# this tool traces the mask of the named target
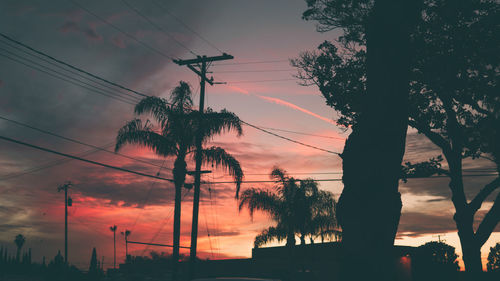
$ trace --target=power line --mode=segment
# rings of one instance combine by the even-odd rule
[[[82,145],[96,149],[111,154],[120,156],[128,159],[133,160],[150,165],[158,167],[167,169],[172,170],[172,169],[147,161],[133,157],[129,156],[116,152],[111,151],[100,147],[83,142],[78,140],[66,137],[31,125],[17,121],[1,116],[0,115],[0,119],[13,123],[19,126],[25,127],[36,131],[56,137],[67,141]]]
[[[198,55],[181,42],[176,39],[169,33],[160,26],[155,23],[137,9],[131,5],[125,0],[121,1],[130,9],[145,20],[151,25],[163,33],[168,37],[174,41],[180,46],[185,49],[192,54],[196,56]]]
[[[341,153],[336,152],[328,150],[311,145],[301,142],[282,136],[264,129],[255,125],[253,125],[249,123],[242,120],[240,120],[242,123],[246,125],[254,128],[263,132],[274,136],[291,142],[304,146],[318,150],[325,152],[332,153],[330,154],[340,155]]]
[[[225,71],[217,71],[217,73],[258,73],[275,72],[290,72],[294,70],[286,69],[272,69],[270,70],[243,70]]]
[[[33,148],[39,150],[58,155],[70,158],[81,161],[100,166],[124,172],[138,175],[142,176],[161,180],[166,181],[173,182],[173,180],[148,174],[127,169],[106,164],[99,162],[86,159],[76,156],[64,153],[46,148],[31,144],[14,139],[0,135],[0,139],[10,142]]]
[[[16,44],[36,53],[56,62],[77,71],[114,86],[127,91],[133,93],[142,97],[146,97],[150,95],[144,94],[121,85],[104,78],[98,76],[82,69],[70,64],[63,61],[45,53],[30,46],[4,34],[0,32],[0,36]]]
[[[29,46],[6,35],[0,32],[0,36],[8,40],[26,48],[57,62],[90,76],[112,85],[136,94],[142,97],[146,97],[147,95],[141,93],[105,79],[69,64],[44,53]],[[45,71],[16,60],[4,55],[6,57],[17,62],[29,67],[36,69],[54,77],[61,79],[65,81],[84,88],[104,95],[110,97],[112,97],[104,93],[100,92],[101,89],[77,79],[60,73],[49,68],[52,71],[64,76],[95,88],[100,90],[97,91],[82,85],[73,82],[57,76],[52,74]],[[284,137],[268,132],[269,133],[284,139],[294,142],[299,143],[297,142]],[[272,128],[272,130],[278,130],[290,132],[292,131],[285,130]],[[255,63],[264,63],[265,61],[259,62],[252,62]],[[123,100],[113,97],[114,98],[124,102]],[[39,65],[41,66],[47,69],[45,66]],[[270,79],[265,81],[271,81]],[[133,102],[137,102],[135,99]],[[300,133],[298,132],[292,132],[294,133]],[[300,134],[306,134],[305,132]],[[130,104],[130,102],[125,102]],[[311,147],[313,146],[305,145]],[[248,123],[244,122],[248,125]]]
[[[262,127],[261,125],[261,128],[271,130],[284,132],[296,134],[311,136],[325,138],[343,140],[346,138],[328,136],[324,135],[320,135],[308,133],[295,131],[288,130],[275,128],[267,127]]]
[[[0,181],[5,180],[7,180],[29,174],[48,168],[63,164],[64,163],[74,160],[75,159],[61,159],[49,162],[45,164],[35,167],[30,168],[20,172],[8,174],[1,178],[0,177]],[[89,155],[97,152],[101,150],[98,149],[92,149],[76,155],[80,157]],[[102,148],[110,147],[114,145],[114,141],[101,147]]]
[[[172,216],[174,211],[174,209],[173,207],[170,211],[170,213],[165,217],[163,221],[164,221],[160,227],[152,238],[149,243],[153,243],[165,226],[168,223]],[[191,189],[187,189],[181,199],[181,203],[189,193]],[[149,248],[149,246],[147,246],[143,251],[141,254],[141,257]]]
[[[252,64],[264,64],[273,63],[284,62],[288,62],[289,60],[287,59],[285,60],[272,60],[258,61],[242,62],[226,63],[222,63],[214,64],[214,66],[235,65],[239,65]]]
[[[252,180],[250,181],[241,181],[242,184],[255,183],[276,183],[280,181],[272,180]],[[235,181],[220,181],[216,182],[202,182],[205,184],[227,184],[238,183]],[[338,178],[340,179],[314,179],[314,181],[323,182],[331,182],[342,181],[342,179]]]
[[[172,13],[170,13],[166,7],[162,4],[159,2],[155,0],[152,2],[162,9],[170,16],[180,23],[187,29],[195,35],[201,39],[206,43],[218,51],[222,54],[224,53],[224,52],[209,41],[197,32],[191,28],[186,24],[179,18]]]
[[[173,57],[164,53],[140,40],[134,36],[124,31],[118,27],[90,10],[86,8],[77,2],[73,0],[68,0],[71,2],[76,6],[78,7],[89,14],[95,17],[106,24],[112,27],[116,30],[133,40],[140,44],[152,52],[153,52],[161,56],[170,60],[174,59],[173,58]]]
[[[1,43],[5,44],[14,49],[42,61],[51,65],[57,67],[57,68],[70,73],[77,76],[89,81],[93,83],[95,83],[112,91],[116,91],[118,92],[113,92],[112,94],[119,96],[118,93],[123,94],[133,99],[137,98],[136,97],[136,96],[126,93],[119,92],[117,89],[112,87],[107,84],[97,81],[95,81],[86,76],[74,71],[65,68],[60,65],[49,60],[38,56],[25,50],[11,44],[11,43],[3,41],[0,40]],[[46,66],[40,64],[36,64],[44,68],[49,69],[51,69]],[[25,60],[29,60],[25,57],[14,55]]]
[[[156,183],[156,181],[153,181],[144,200],[142,205],[144,206],[138,214],[135,219],[134,223],[131,228],[131,231],[133,231],[138,221],[142,214],[147,203],[148,202],[153,189]],[[156,176],[159,176],[162,169],[165,163],[166,159],[165,159],[156,174]]]
[[[272,82],[289,81],[295,81],[298,79],[291,78],[288,78],[284,79],[276,79],[258,80],[253,80],[235,81],[231,81],[225,82],[228,84],[235,84],[252,83],[261,83]]]
[[[272,180],[253,180],[251,181],[244,181],[240,182],[243,184],[254,183],[276,183],[280,181]],[[443,178],[447,178],[450,176],[442,175],[438,175],[434,176],[431,176],[427,177],[423,176],[419,177],[408,177],[408,179],[426,179]],[[500,174],[492,173],[490,174],[480,174],[464,175],[461,177],[488,177],[497,176]],[[335,182],[342,181],[342,179],[338,178],[340,179],[313,179],[313,181],[320,182]],[[229,184],[236,183],[236,181],[220,181],[216,182],[203,182],[203,184]],[[296,179],[299,180],[301,179]]]
[[[344,172],[309,172],[311,173],[305,172],[291,172],[287,171],[287,174],[294,175],[306,175],[319,174],[317,175],[324,174],[341,174]],[[252,175],[269,175],[269,173],[252,173],[250,174],[246,173],[243,175],[247,176]]]
[[[80,87],[96,93],[107,97],[112,98],[117,100],[131,105],[135,105],[136,101],[131,101],[122,97],[120,97],[108,94],[99,90],[93,89],[94,88],[100,89],[97,87],[93,86],[74,78],[70,78],[71,80],[64,78],[64,76],[70,77],[68,76],[63,74],[62,77],[53,73],[51,73],[35,66],[30,65],[24,62],[19,60],[0,53],[0,56],[2,56],[12,61],[16,62],[25,66],[36,70],[66,82]],[[72,80],[80,81],[83,84],[79,84],[73,81]],[[91,88],[84,85],[88,85],[94,87],[92,88]],[[53,72],[58,73],[57,71],[52,70]]]

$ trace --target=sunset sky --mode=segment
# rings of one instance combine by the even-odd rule
[[[307,6],[304,0],[245,1],[147,0],[75,1],[121,30],[139,39],[143,44],[138,43],[69,1],[61,0],[48,1],[38,0],[23,1],[8,0],[0,2],[0,32],[68,63],[145,94],[164,97],[182,80],[190,83],[196,102],[199,97],[197,76],[187,68],[176,65],[168,57],[188,59],[198,55],[220,55],[219,49],[234,56],[234,60],[216,63],[210,68],[215,79],[228,85],[207,86],[205,105],[216,110],[227,109],[237,114],[242,120],[261,127],[309,133],[304,135],[280,131],[272,132],[331,151],[341,152],[349,132],[335,125],[335,111],[327,106],[317,87],[301,87],[293,77],[294,70],[287,61],[303,51],[315,49],[322,41],[335,39],[341,32],[317,33],[313,22],[304,22],[300,16]],[[57,192],[57,186],[69,180],[75,184],[69,191],[74,203],[69,209],[69,261],[82,269],[88,267],[92,249],[96,247],[99,256],[105,256],[106,267],[112,265],[113,251],[111,225],[117,224],[118,231],[131,230],[130,240],[172,244],[173,184],[104,168],[77,161],[58,162],[62,157],[0,140],[0,245],[15,253],[14,236],[20,233],[26,236],[25,248],[32,248],[35,261],[40,262],[43,256],[52,259],[64,246],[64,195]],[[113,145],[118,129],[134,117],[132,105],[78,87],[6,58],[29,57],[0,37],[0,116],[15,120],[96,146]],[[298,178],[341,179],[341,159],[336,155],[298,145],[245,126],[242,138],[229,134],[214,138],[213,144],[223,147],[239,160],[248,180],[267,180],[273,166],[279,166]],[[234,184],[214,184],[202,186],[198,249],[201,258],[250,257],[255,235],[272,224],[267,216],[258,213],[252,220],[246,211],[238,212]],[[411,179],[400,185],[403,201],[403,210],[396,244],[417,246],[440,237],[460,251],[447,178]],[[1,135],[75,155],[84,153],[88,148],[0,120]],[[439,150],[424,137],[409,130],[405,161],[417,161],[440,155]],[[89,159],[153,175],[158,172],[159,167],[98,151],[83,157]],[[182,200],[181,246],[189,246],[191,226],[192,190]],[[161,165],[164,161],[143,147],[126,146],[123,154]],[[470,200],[491,177],[465,177],[466,191]],[[464,169],[479,170],[494,167],[486,160],[465,160]],[[342,189],[341,181],[320,182],[320,187],[339,196]],[[129,252],[134,255],[147,254],[149,250],[167,251],[171,249],[129,245]],[[481,250],[485,259],[491,246],[500,241],[500,226]],[[173,159],[167,159],[159,176],[172,179]],[[223,170],[202,177],[208,181],[230,180]],[[118,234],[117,259],[122,262],[125,254],[124,238]],[[488,199],[478,213],[480,219],[491,206],[495,193]],[[126,2],[154,23],[155,27],[128,7]],[[243,184],[241,189],[267,186],[258,184]],[[193,161],[187,164],[193,170]]]

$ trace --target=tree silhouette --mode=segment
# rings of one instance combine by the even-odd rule
[[[453,202],[456,212],[454,216],[460,239],[466,271],[477,272],[482,270],[480,250],[499,221],[500,197],[496,198],[493,206],[475,231],[473,225],[474,217],[484,201],[500,184],[499,177],[489,183],[471,200],[467,200],[462,177],[462,160],[467,157],[478,158],[489,154],[499,170],[498,158],[493,155],[498,149],[500,127],[499,120],[500,100],[498,94],[498,75],[500,64],[500,54],[492,47],[500,44],[499,32],[500,4],[492,0],[452,1],[436,0],[425,0],[420,18],[411,35],[414,53],[410,85],[409,125],[425,136],[440,148],[449,167],[448,171],[437,170],[449,175]],[[359,125],[367,97],[368,57],[363,47],[366,42],[364,24],[349,26],[341,42],[346,48],[341,49],[328,41],[319,46],[319,52],[307,52],[292,63],[299,68],[299,76],[306,85],[317,85],[331,106],[340,113],[339,123],[355,128]],[[330,24],[328,20],[329,11],[325,7],[315,6],[309,17],[326,26]],[[355,18],[363,23],[364,17]],[[358,48],[349,48],[353,43]],[[431,168],[426,175],[432,175]],[[371,1],[358,1],[365,4]],[[310,1],[324,3],[329,1]]]
[[[25,238],[22,234],[17,234],[14,241],[17,247],[16,260],[18,262],[20,262],[20,258],[21,250],[24,244],[26,239]]]
[[[487,264],[486,264],[488,272],[496,272],[500,271],[500,243],[496,243],[495,247],[490,247],[490,252],[489,252],[487,260],[488,260]]]
[[[249,210],[251,217],[258,210],[266,213],[276,222],[276,226],[272,226],[265,230],[256,237],[254,242],[255,248],[275,240],[280,242],[286,239],[286,244],[289,248],[295,245],[295,236],[300,234],[301,243],[305,245],[305,235],[313,236],[322,235],[324,237],[331,234],[338,230],[335,218],[335,209],[336,203],[332,194],[328,192],[319,190],[316,182],[312,179],[302,180],[297,180],[287,175],[286,171],[276,167],[269,176],[277,182],[274,187],[274,191],[253,188],[247,189],[242,193],[239,204],[240,212],[245,206]]]
[[[117,227],[118,226],[114,225],[110,227],[110,231],[114,232],[113,233],[113,239],[114,245],[113,243],[114,249],[114,258],[113,260],[114,264],[113,262],[114,267],[112,268],[116,269],[116,233]]]
[[[119,151],[125,144],[138,144],[149,148],[161,157],[175,157],[173,172],[173,177],[175,188],[175,194],[173,247],[173,258],[174,264],[179,258],[179,250],[181,207],[181,193],[187,173],[186,157],[193,157],[196,152],[195,140],[198,130],[199,112],[192,109],[193,104],[190,86],[185,82],[181,82],[171,93],[170,100],[154,97],[147,97],[141,100],[135,107],[135,113],[139,115],[148,114],[155,119],[159,126],[156,130],[150,121],[143,122],[139,119],[135,119],[129,122],[119,130],[115,150]],[[236,115],[225,110],[216,112],[209,108],[204,112],[201,126],[203,143],[205,144],[213,137],[229,131],[235,131],[239,137],[242,133],[241,122]],[[208,164],[215,164],[216,167],[224,168],[236,179],[236,196],[238,196],[241,181],[243,177],[243,172],[238,161],[221,147],[212,146],[201,151],[203,163]]]
[[[412,260],[413,268],[415,269],[416,279],[421,280],[451,280],[457,277],[456,273],[460,269],[457,260],[458,256],[455,252],[455,248],[443,242],[432,241],[418,247],[415,254],[413,255]]]
[[[129,258],[128,251],[128,236],[130,236],[131,232],[131,231],[126,229],[124,232],[121,232],[121,236],[122,234],[124,237],[125,242],[126,246],[126,262]]]

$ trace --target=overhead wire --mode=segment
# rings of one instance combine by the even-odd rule
[[[85,7],[76,1],[72,0],[68,0],[82,10],[91,15],[95,17],[104,23],[110,26],[119,32],[123,34],[129,38],[135,41],[152,52],[153,52],[167,59],[172,60],[174,59],[173,56],[166,54],[163,52],[140,40],[134,36],[118,27],[92,11],[89,9]]]
[[[215,66],[219,66],[236,65],[255,64],[265,64],[272,63],[285,62],[289,62],[289,60],[288,59],[284,59],[282,60],[267,60],[259,61],[241,62],[223,63],[217,63],[213,65]]]
[[[25,127],[45,134],[65,140],[74,143],[93,148],[110,154],[115,155],[142,163],[158,167],[167,169],[172,170],[171,168],[163,167],[163,165],[160,165],[147,161],[134,157],[129,156],[118,152],[111,151],[101,147],[86,143],[82,141],[75,139],[67,137],[45,130],[25,123],[4,117],[0,115],[0,119],[6,121],[10,122],[19,126]]]
[[[150,187],[144,200],[143,201],[142,205],[143,207],[136,217],[136,218],[131,228],[131,231],[134,231],[134,229],[145,208],[148,202],[153,189],[157,181],[153,181]],[[160,176],[160,173],[166,161],[166,159],[165,159],[156,174],[156,176]]]
[[[59,75],[49,72],[41,68],[46,68],[46,67],[40,68],[29,64],[18,59],[10,57],[7,55],[0,53],[0,56],[4,57],[10,60],[18,63],[46,74],[66,82],[80,87],[101,95],[126,103],[130,105],[135,105],[136,101],[129,100],[124,97],[119,97],[115,95],[111,95],[99,90],[99,88],[64,74],[60,74],[59,72],[53,70],[51,71],[59,74]],[[79,84],[71,80],[75,80],[83,84]],[[70,77],[69,78],[64,77]]]
[[[82,72],[94,78],[98,79],[111,85],[116,86],[122,89],[125,89],[130,92],[141,96],[142,97],[146,96],[146,95],[123,86],[114,82],[109,81],[89,72],[82,70],[48,55],[29,46],[12,38],[7,36],[4,34],[0,34],[4,38],[8,39],[8,40],[20,45],[57,62]],[[93,89],[66,79],[45,71],[32,66],[14,59],[16,61],[24,65],[38,70],[57,78],[75,85],[79,86],[97,93],[102,94],[111,98],[117,99],[128,104],[135,105],[136,100],[132,101],[125,101],[117,97],[109,95],[100,91],[99,88],[92,85],[91,86],[98,89],[98,90]],[[314,146],[309,145],[292,140],[288,138],[277,135],[264,129],[259,128],[259,130],[286,140],[301,144],[313,148]],[[256,128],[258,126],[250,125]],[[76,79],[76,80],[81,82],[80,80]],[[249,125],[249,123],[243,122]],[[326,150],[319,149],[328,152]],[[70,79],[75,79],[74,77]]]
[[[287,78],[283,79],[273,79],[255,80],[251,80],[233,81],[228,81],[225,83],[230,84],[235,84],[252,83],[262,83],[273,82],[290,81],[296,81],[296,79],[292,78]]]
[[[124,93],[117,91],[117,89],[110,86],[109,85],[99,81],[95,81],[91,79],[87,76],[81,74],[81,73],[74,71],[70,69],[67,69],[56,63],[42,57],[38,57],[38,56],[25,50],[11,44],[11,43],[0,40],[0,44],[1,43],[5,44],[14,49],[32,57],[40,60],[53,66],[77,76],[82,78],[86,80],[99,85],[112,91],[114,91],[110,94],[120,96],[119,94],[125,95],[129,97],[133,100],[136,100],[137,96],[128,93]],[[43,68],[50,69],[49,67],[37,63],[37,65]],[[15,55],[16,56],[23,59],[28,60],[24,57]],[[33,61],[29,60],[30,61],[35,64]],[[14,55],[13,53],[10,54]],[[6,49],[1,49],[4,50]]]
[[[198,37],[210,46],[215,49],[222,54],[224,54],[224,52],[212,43],[207,39],[190,27],[178,17],[174,14],[172,13],[161,3],[159,1],[153,0],[152,2],[162,9],[170,16],[185,27],[188,30],[196,36]]]
[[[165,29],[158,25],[141,12],[136,8],[130,4],[125,0],[121,0],[127,7],[133,11],[138,15],[145,20],[152,26],[157,29],[175,42],[180,46],[195,56],[199,56],[198,55],[185,45],[174,37],[168,32]]]
[[[75,159],[68,158],[66,159],[61,159],[53,161],[51,161],[41,165],[24,170],[20,172],[13,173],[7,174],[2,177],[0,177],[0,181],[7,180],[34,173],[44,169],[50,168],[59,165],[75,160]],[[97,152],[101,150],[98,149],[92,149],[76,155],[79,157],[87,156]],[[114,141],[101,147],[102,148],[110,147],[114,145]]]
[[[337,155],[339,155],[342,153],[332,151],[325,149],[321,148],[311,145],[298,141],[279,135],[257,126],[249,123],[242,120],[240,120],[242,123],[258,130],[274,136],[300,145],[304,146],[318,150],[329,153]]]
[[[175,207],[172,207],[169,214],[163,219],[163,223],[160,226],[160,227],[153,236],[149,243],[153,243],[156,239],[165,226],[170,220],[172,216],[174,213]],[[184,194],[181,198],[181,203],[189,193],[191,189],[187,189]],[[149,245],[148,244],[142,252],[141,256],[149,249]]]
[[[276,72],[290,72],[294,70],[286,69],[272,69],[270,70],[242,70],[224,71],[217,71],[217,73],[259,73]]]
[[[320,135],[309,133],[295,131],[282,129],[277,128],[267,127],[260,126],[261,128],[270,130],[284,132],[296,134],[311,136],[316,137],[326,138],[331,139],[346,140],[346,138],[337,137],[322,135]]]
[[[94,165],[101,166],[107,168],[124,172],[142,176],[161,180],[166,181],[173,182],[173,180],[148,174],[127,169],[110,165],[95,161],[86,159],[76,156],[64,153],[25,142],[4,136],[0,135],[0,139],[10,142],[29,147],[35,149],[58,155],[70,158],[89,163]]]
[[[130,92],[142,97],[148,97],[149,95],[136,91],[124,86],[109,80],[96,75],[66,62],[56,58],[46,53],[32,47],[9,36],[5,34],[0,32],[0,36],[22,47],[42,56],[53,61],[65,66],[69,68],[82,73],[96,79],[114,86],[126,91]]]

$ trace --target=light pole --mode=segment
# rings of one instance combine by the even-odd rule
[[[64,259],[66,266],[68,263],[68,206],[72,206],[72,201],[71,197],[68,197],[68,188],[71,187],[72,183],[68,181],[64,184],[59,186],[57,190],[58,190],[59,193],[63,189],[65,193],[65,244],[64,246],[65,250]]]

